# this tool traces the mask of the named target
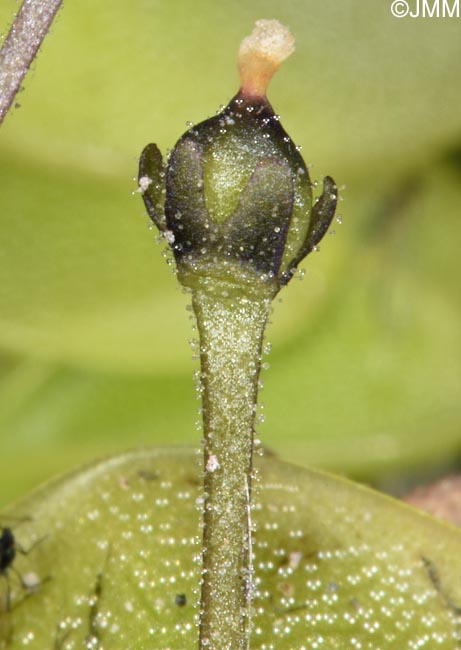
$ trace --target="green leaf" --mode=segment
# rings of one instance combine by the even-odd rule
[[[195,647],[197,638],[197,603],[199,587],[200,479],[199,459],[189,450],[146,449],[110,458],[60,479],[13,506],[8,514],[32,519],[13,526],[17,542],[30,553],[16,557],[15,567],[26,580],[40,584],[38,591],[23,591],[15,574],[10,575],[12,610],[0,614],[1,647],[10,650],[29,647],[68,649],[90,644],[94,648],[181,649]],[[460,531],[362,487],[316,471],[303,469],[269,458],[258,461],[254,535],[255,603],[252,648],[261,650],[269,648],[327,648],[333,650],[437,648],[455,650],[461,641],[458,619],[461,600],[460,573]]]

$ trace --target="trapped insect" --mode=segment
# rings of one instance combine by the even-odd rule
[[[6,598],[5,605],[6,611],[10,611],[11,607],[11,595],[10,572],[15,573],[23,589],[30,593],[40,586],[41,582],[38,576],[34,573],[29,573],[23,576],[19,572],[14,566],[14,562],[17,554],[28,555],[31,550],[43,540],[38,540],[27,550],[22,547],[18,542],[11,527],[4,527],[0,526],[0,577],[3,577],[6,583]]]

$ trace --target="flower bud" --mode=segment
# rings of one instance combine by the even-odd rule
[[[336,185],[330,177],[325,178],[323,195],[312,206],[312,186],[307,168],[298,150],[281,125],[265,95],[267,84],[280,63],[293,49],[293,39],[288,30],[275,21],[258,21],[253,34],[242,42],[238,61],[241,80],[241,89],[221,113],[189,129],[175,145],[164,171],[161,155],[155,144],[148,145],[141,154],[139,182],[148,213],[166,237],[173,249],[181,281],[188,286],[194,287],[211,279],[232,285],[274,293],[291,278],[299,262],[316,246],[327,230],[335,212],[337,197]]]

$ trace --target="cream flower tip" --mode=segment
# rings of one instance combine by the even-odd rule
[[[242,91],[250,95],[265,95],[265,91],[270,80],[282,61],[292,54],[294,50],[294,38],[289,29],[277,20],[262,19],[257,21],[252,34],[242,40],[238,56],[238,64],[241,80]]]
[[[262,19],[257,21],[253,32],[242,41],[239,52],[239,58],[250,55],[259,56],[273,62],[277,66],[284,60],[294,52],[294,38],[288,27],[284,26],[277,20]]]

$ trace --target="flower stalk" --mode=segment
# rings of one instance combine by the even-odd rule
[[[270,304],[269,299],[221,298],[201,291],[193,293],[193,304],[199,329],[201,352],[201,375],[203,394],[204,453],[204,507],[203,566],[200,625],[200,648],[244,650],[249,644],[252,587],[250,499],[255,416],[263,334]]]
[[[305,163],[266,98],[266,87],[279,65],[294,50],[294,40],[288,29],[274,20],[261,20],[240,47],[238,62],[241,84],[239,91],[220,114],[189,129],[178,141],[165,166],[160,152],[154,143],[146,146],[140,157],[139,185],[148,213],[173,250],[180,282],[191,290],[200,341],[204,460],[204,498],[199,650],[247,650],[250,646],[252,596],[251,485],[255,419],[263,337],[272,298],[291,279],[300,261],[317,246],[330,225],[336,208],[337,188],[331,177],[324,178],[322,195],[312,203],[312,185]]]

